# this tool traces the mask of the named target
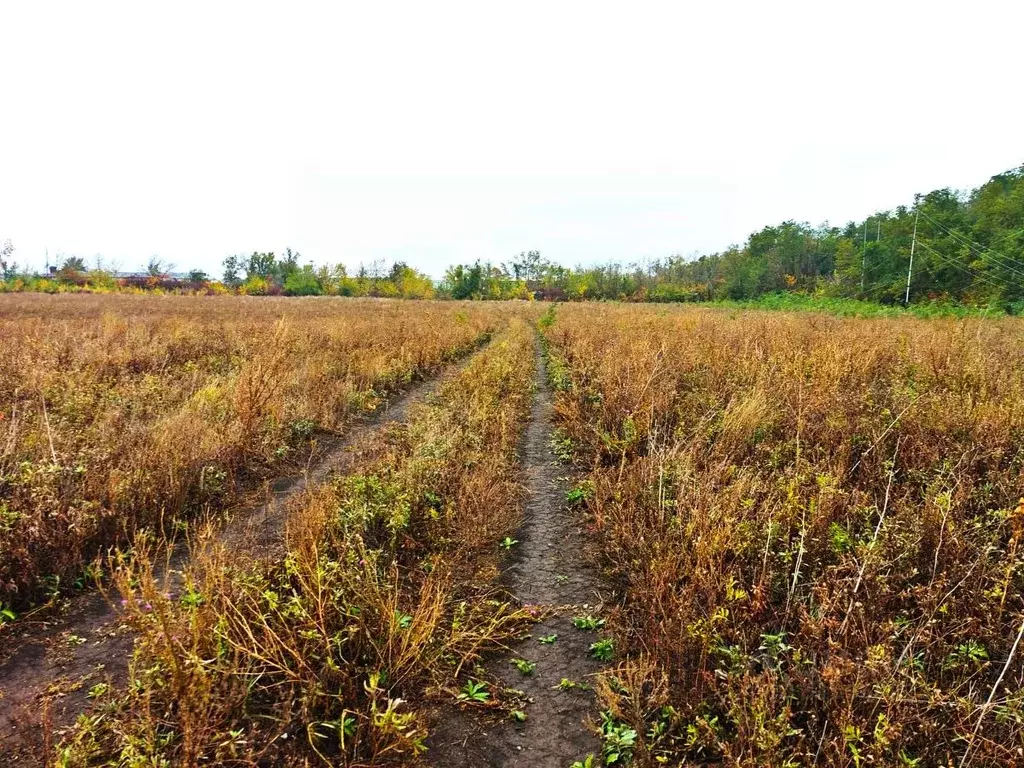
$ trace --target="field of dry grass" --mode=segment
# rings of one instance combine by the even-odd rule
[[[633,305],[454,304],[386,301],[32,296],[0,302],[0,597],[8,606],[72,588],[98,550],[118,544],[103,564],[104,587],[136,641],[126,681],[89,690],[91,706],[70,730],[50,735],[48,759],[63,765],[447,765],[430,741],[433,726],[455,712],[525,730],[532,703],[487,669],[507,643],[526,650],[512,663],[531,676],[530,643],[564,643],[602,662],[597,678],[562,681],[554,697],[595,686],[598,700],[589,720],[603,750],[572,765],[999,766],[1024,762],[1024,326],[1012,319],[839,318],[823,314]],[[269,551],[228,542],[204,521],[235,505],[262,480],[291,471],[393,392],[467,355],[407,417],[368,434],[345,470],[294,495],[287,507],[280,548]],[[516,546],[540,553],[569,541],[524,531],[566,530],[604,580],[586,614],[514,600]],[[525,464],[572,476],[539,508],[549,518],[530,528]],[[170,577],[157,563],[161,536],[185,528],[193,555]],[[542,347],[556,415],[540,419],[533,392],[537,344]],[[585,632],[573,641],[525,636],[535,619],[559,612],[575,618],[560,632]],[[520,757],[481,744],[478,751],[511,766]],[[522,456],[526,424],[543,450]]]
[[[636,732],[635,763],[723,761],[731,765],[950,765],[1006,765],[1024,760],[1024,654],[1019,646],[1024,617],[1024,335],[1019,321],[853,320],[803,314],[591,306],[560,308],[548,332],[564,437],[590,472],[583,490],[599,557],[622,591],[613,625],[629,655],[601,686],[605,707]]]
[[[351,417],[377,409],[388,394],[465,353],[505,322],[506,309],[482,305],[420,304],[369,300],[356,301],[105,296],[27,296],[5,297],[0,304],[0,603],[16,609],[91,581],[87,566],[102,547],[126,541],[136,529],[161,523],[165,526],[222,509],[240,485],[304,465],[314,446],[344,429]]]
[[[458,678],[486,650],[523,629],[529,616],[490,587],[501,540],[518,526],[518,486],[515,479],[516,445],[530,406],[534,334],[522,319],[516,320],[403,424],[382,435],[356,471],[312,492],[291,510],[284,558],[262,561],[215,545],[193,560],[180,593],[168,594],[144,556],[120,561],[113,574],[129,620],[139,636],[127,694],[81,719],[59,752],[62,765],[100,765],[117,756],[139,765],[259,764],[308,765],[310,760],[359,765],[414,760],[425,750],[426,722],[417,707],[427,696],[455,700]]]

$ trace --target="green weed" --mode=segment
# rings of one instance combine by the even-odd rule
[[[595,659],[606,662],[611,660],[614,654],[614,642],[610,639],[606,638],[598,641],[590,645],[589,650],[591,654]]]
[[[537,664],[536,662],[531,662],[527,660],[517,658],[510,661],[516,667],[519,672],[525,676],[532,675],[536,668]]]

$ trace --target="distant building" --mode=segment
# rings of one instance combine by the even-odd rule
[[[143,278],[143,279],[153,277],[148,271],[120,271],[115,273],[116,278],[136,279]],[[169,272],[156,276],[157,278],[185,281],[189,279],[189,273],[179,272]]]

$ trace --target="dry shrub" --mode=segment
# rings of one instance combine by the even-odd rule
[[[342,431],[353,415],[375,409],[387,394],[465,353],[505,322],[509,309],[495,305],[413,304],[381,300],[26,295],[6,298],[0,306],[0,603],[21,605],[84,584],[83,567],[103,548],[130,540],[134,531],[221,509],[254,480],[304,465],[316,442]]]
[[[145,554],[117,563],[117,586],[127,597],[126,615],[140,633],[128,691],[99,713],[86,714],[59,751],[61,765],[99,765],[115,756],[148,764],[330,764],[361,765],[408,762],[422,752],[427,725],[417,708],[427,690],[452,692],[463,669],[496,644],[521,632],[529,616],[493,588],[474,579],[496,557],[498,540],[518,524],[518,488],[507,480],[516,473],[516,445],[529,412],[533,354],[533,335],[524,322],[515,320],[507,331],[411,414],[408,426],[390,430],[367,454],[355,473],[313,490],[290,510],[286,553],[281,560],[254,562],[236,547],[230,553],[216,543],[199,548],[180,590],[156,584]]]
[[[588,501],[601,558],[624,592],[616,626],[621,646],[643,655],[648,681],[605,687],[607,707],[657,739],[642,739],[634,760],[715,760],[734,765],[930,765],[961,761],[970,743],[969,765],[1003,765],[1022,760],[1024,653],[1014,644],[1024,617],[1024,559],[1020,551],[1020,485],[1024,461],[1024,341],[1019,320],[842,319],[819,315],[641,307],[563,307],[546,334],[563,381],[557,406],[562,429],[589,468],[594,494]],[[658,689],[667,676],[669,710],[633,701],[644,684]]]

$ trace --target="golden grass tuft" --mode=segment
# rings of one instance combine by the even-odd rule
[[[641,764],[713,761],[731,765],[930,765],[962,760],[971,742],[968,765],[1004,765],[1019,762],[1024,735],[1024,703],[1014,682],[1024,677],[1024,659],[1014,643],[1024,618],[1024,571],[1017,512],[1024,458],[1024,337],[1019,320],[843,319],[820,315],[637,306],[565,306],[545,332],[563,381],[557,406],[561,428],[590,472],[594,493],[587,503],[601,559],[623,593],[613,624],[628,658],[600,689],[605,708],[639,734],[634,758]]]
[[[128,542],[137,530],[218,512],[258,479],[293,471],[307,462],[318,438],[329,438],[344,429],[353,416],[377,409],[386,395],[463,354],[506,322],[508,308],[488,305],[418,304],[379,300],[21,295],[5,297],[0,306],[0,603],[20,607],[83,584],[83,567],[106,547]]]

